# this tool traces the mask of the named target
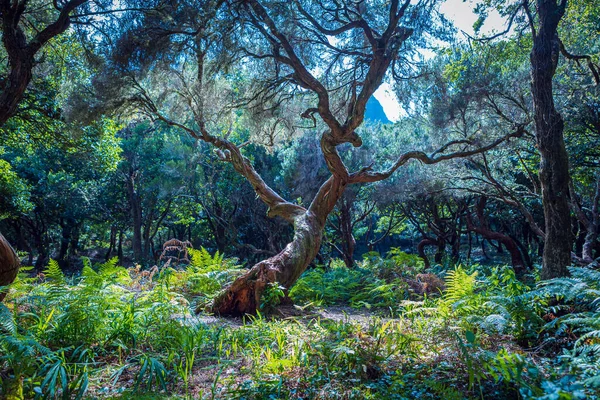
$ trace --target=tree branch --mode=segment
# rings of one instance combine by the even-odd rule
[[[420,161],[425,164],[429,165],[438,163],[442,161],[458,158],[462,158],[485,152],[494,148],[513,137],[520,137],[525,133],[525,128],[520,124],[515,131],[502,137],[487,145],[470,150],[459,151],[454,153],[435,155],[441,152],[439,150],[435,151],[432,156],[428,155],[421,151],[411,151],[403,154],[394,165],[385,171],[379,172],[372,172],[370,167],[364,168],[357,172],[353,173],[349,176],[349,183],[365,183],[381,181],[389,177],[400,167],[405,164],[410,160],[415,159]],[[442,148],[447,148],[447,146],[442,146]]]
[[[162,121],[171,126],[177,127],[184,130],[194,138],[205,142],[211,144],[216,147],[215,153],[220,160],[231,163],[235,170],[247,180],[252,186],[257,195],[269,208],[267,215],[270,217],[280,216],[289,222],[293,223],[298,215],[304,214],[307,210],[298,205],[289,202],[284,199],[269,186],[266,183],[254,168],[249,159],[242,155],[239,147],[227,140],[209,134],[205,127],[201,127],[201,132],[197,132],[189,127],[171,120],[157,111],[153,112],[157,119]]]
[[[587,60],[587,65],[591,72],[594,78],[596,85],[600,85],[600,68],[594,64],[591,55],[576,55],[568,52],[563,42],[559,39],[558,41],[561,54],[566,58],[570,60],[574,60],[578,65],[580,60]]]

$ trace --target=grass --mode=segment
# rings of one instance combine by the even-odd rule
[[[23,270],[0,309],[0,371],[3,398],[103,398],[144,399],[160,398],[319,399],[396,399],[531,398],[548,399],[597,398],[595,330],[572,326],[579,310],[594,324],[594,279],[590,276],[586,296],[577,296],[576,308],[571,307],[570,318],[560,317],[546,321],[549,311],[557,311],[556,293],[565,281],[545,283],[538,288],[518,281],[510,268],[457,267],[445,273],[445,292],[424,297],[412,291],[409,283],[423,270],[417,259],[395,252],[384,259],[372,254],[353,272],[339,266],[308,271],[291,293],[298,306],[277,317],[262,315],[235,320],[192,314],[241,271],[236,262],[202,250],[193,253],[190,266],[175,269],[168,265],[148,271],[118,267],[115,260],[94,267],[87,262],[80,277],[65,277],[53,261],[43,275],[31,277]],[[272,302],[280,298],[279,287],[273,285]],[[580,285],[586,282],[586,275],[578,275]],[[275,308],[265,302],[264,311]]]

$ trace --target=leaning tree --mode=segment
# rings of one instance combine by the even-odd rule
[[[443,33],[435,0],[375,1],[206,1],[183,0],[157,3],[153,12],[130,14],[116,21],[107,22],[118,35],[97,48],[106,51],[104,74],[96,79],[98,106],[132,107],[156,120],[178,127],[199,141],[213,146],[218,157],[229,164],[251,184],[258,198],[268,206],[268,216],[281,218],[293,225],[294,237],[281,252],[255,265],[231,284],[213,303],[212,310],[221,314],[236,315],[256,312],[262,294],[269,284],[276,283],[290,289],[319,251],[327,218],[348,186],[383,181],[412,159],[428,164],[481,153],[523,133],[524,127],[516,126],[508,135],[484,140],[448,137],[448,142],[433,152],[407,151],[392,160],[375,160],[388,165],[379,170],[372,164],[353,171],[348,169],[340,153],[363,145],[359,130],[363,122],[367,102],[384,80],[410,80],[420,53],[430,39]],[[268,145],[286,146],[293,135],[312,134],[319,131],[320,152],[326,163],[329,176],[324,182],[312,182],[318,189],[312,200],[305,204],[288,201],[259,175],[245,149],[247,143],[258,140]]]

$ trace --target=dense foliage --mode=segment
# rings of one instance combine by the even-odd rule
[[[447,399],[472,398],[579,399],[600,397],[600,8],[591,0],[475,1],[472,35],[460,33],[446,14],[456,0],[330,0],[316,1],[244,0],[0,0],[0,398],[300,398]],[[503,23],[489,28],[494,17]]]

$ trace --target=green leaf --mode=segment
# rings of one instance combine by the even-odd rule
[[[475,333],[470,330],[467,330],[466,333],[466,339],[468,343],[473,344],[475,343],[476,337]]]

